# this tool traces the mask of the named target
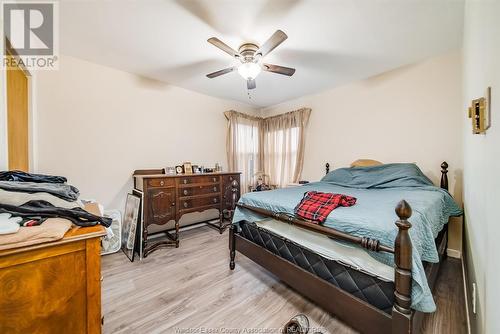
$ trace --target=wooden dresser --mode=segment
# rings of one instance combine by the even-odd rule
[[[134,193],[142,197],[142,211],[140,224],[143,237],[139,241],[139,254],[141,258],[145,257],[153,251],[160,248],[174,246],[179,248],[179,220],[184,214],[192,212],[199,212],[214,208],[219,210],[219,221],[217,225],[206,221],[209,226],[216,228],[221,234],[230,223],[235,205],[240,196],[240,172],[194,174],[188,175],[184,174],[178,175],[150,174],[158,170],[139,170],[134,172]],[[165,232],[167,239],[152,242],[148,240],[148,226],[153,224],[164,225],[171,220],[175,221],[173,233]]]
[[[57,241],[19,248],[0,251],[0,333],[4,334],[17,333],[70,333],[74,334],[87,333],[101,333],[101,298],[100,239],[105,233],[104,227],[99,226],[80,228],[73,228],[66,233],[63,239]]]

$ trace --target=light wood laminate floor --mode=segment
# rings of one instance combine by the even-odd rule
[[[320,328],[323,333],[356,333],[354,331],[286,286],[267,271],[240,254],[236,258],[236,270],[229,271],[228,233],[221,234],[207,227],[181,232],[180,248],[160,250],[151,254],[147,259],[131,263],[122,252],[103,257],[103,294],[104,334],[127,333],[242,333],[241,328],[255,329],[262,333],[278,333],[279,328],[295,314],[304,313],[309,317],[314,327]],[[437,313],[426,316],[424,323],[424,333],[466,333],[464,302],[461,268],[459,260],[447,259],[436,288]]]

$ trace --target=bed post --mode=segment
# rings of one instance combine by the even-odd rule
[[[229,231],[229,240],[230,258],[230,262],[229,266],[231,270],[234,270],[235,268],[235,254],[236,256],[235,249],[235,228],[234,224],[231,224]]]
[[[448,164],[445,160],[441,165],[441,176],[440,187],[446,190],[450,190],[448,188],[448,175],[447,177],[448,169]]]
[[[441,165],[441,177],[440,186],[442,189],[449,190],[448,179],[447,172],[448,174],[448,164],[445,160]],[[446,239],[445,250],[443,254],[443,259],[447,257],[448,239],[448,233],[449,223],[444,226],[444,230],[446,231]]]
[[[411,274],[412,264],[412,245],[408,230],[412,226],[408,220],[412,213],[410,205],[403,199],[397,206],[395,210],[399,219],[396,223],[398,229],[398,233],[395,242],[395,282],[394,303],[392,311],[392,334],[411,333],[412,327],[411,296],[412,272]]]
[[[325,164],[325,168],[326,174],[328,174],[330,170],[330,165],[328,162]]]

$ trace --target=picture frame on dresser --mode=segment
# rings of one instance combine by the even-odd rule
[[[122,230],[123,230],[121,245],[121,249],[129,259],[132,263],[134,260],[134,256],[136,249],[136,242],[138,233],[138,226],[141,204],[141,197],[134,194],[127,194],[127,196],[124,214]]]
[[[189,174],[193,174],[193,170],[192,167],[191,162],[184,162],[183,165],[184,174],[191,175]]]

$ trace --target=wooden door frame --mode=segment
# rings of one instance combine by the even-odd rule
[[[7,170],[9,165],[9,154],[8,149],[9,145],[8,140],[8,132],[7,87],[7,70],[2,69],[0,79],[0,94],[2,94],[4,103],[0,105],[0,131],[3,135],[0,136],[0,170]],[[31,171],[35,169],[35,145],[35,129],[34,125],[35,119],[35,108],[34,99],[33,78],[32,74],[25,66],[21,64],[20,67],[27,79],[28,99],[28,158],[29,162],[28,169]],[[0,53],[2,56],[2,62],[4,56],[8,54],[17,59],[21,59],[16,50],[13,48],[8,38],[5,35],[3,41],[0,46]]]

